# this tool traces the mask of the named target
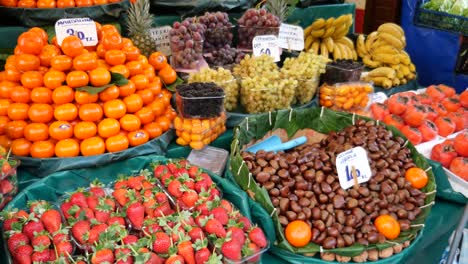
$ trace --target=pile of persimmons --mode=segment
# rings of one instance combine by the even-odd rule
[[[48,43],[48,34],[42,28],[33,28],[19,36],[14,54],[7,59],[4,71],[0,73],[0,145],[11,149],[12,153],[18,156],[30,156],[36,158],[87,156],[120,151],[143,144],[167,131],[176,115],[170,104],[171,93],[162,85],[174,83],[177,78],[176,73],[168,63],[166,58],[161,52],[155,52],[148,58],[141,54],[138,48],[133,45],[130,39],[122,37],[114,26],[96,24],[99,41],[97,46],[85,47],[77,36],[67,36],[59,46],[55,37]],[[120,79],[119,86],[114,80],[116,76]]]

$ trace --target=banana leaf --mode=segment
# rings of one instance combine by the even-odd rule
[[[377,248],[380,250],[408,240],[413,240],[420,235],[426,218],[431,210],[436,194],[435,178],[425,158],[418,153],[412,144],[408,142],[407,147],[411,150],[412,158],[417,166],[428,170],[429,183],[421,190],[426,193],[425,205],[418,216],[412,223],[412,228],[406,232],[402,232],[396,240],[376,245],[363,246],[357,244],[349,247],[330,250],[322,249],[316,244],[310,243],[305,247],[299,249],[292,246],[286,240],[276,211],[265,188],[259,186],[243,161],[240,153],[241,147],[253,139],[257,140],[263,137],[267,131],[284,128],[290,136],[294,135],[299,129],[310,128],[322,133],[327,134],[332,131],[338,131],[353,124],[356,118],[371,120],[368,118],[360,117],[347,113],[333,111],[326,108],[308,108],[310,109],[286,110],[248,117],[235,129],[233,141],[231,146],[230,167],[233,178],[240,187],[248,192],[256,202],[263,206],[268,214],[272,216],[277,240],[273,248],[272,253],[282,258],[289,260],[289,256],[295,256],[299,263],[317,263],[317,258],[305,257],[301,255],[307,253],[330,252],[345,256],[357,256],[367,249]],[[404,137],[395,127],[387,127],[395,135]]]

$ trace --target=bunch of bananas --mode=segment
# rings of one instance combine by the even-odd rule
[[[363,35],[359,35],[356,42],[357,52],[366,66],[374,69],[367,74],[364,78],[365,81],[372,81],[376,85],[388,88],[405,84],[416,77],[415,72],[416,69],[409,56],[404,50],[406,44],[405,33],[401,27],[392,23],[386,23],[381,25],[378,29],[367,36],[367,38]]]
[[[350,59],[357,60],[357,54],[352,40],[346,37],[350,27],[353,22],[353,18],[351,14],[347,14],[336,18],[331,17],[326,20],[322,18],[316,20],[304,30],[305,48],[307,51],[312,49],[314,53],[322,55],[326,57],[332,56],[334,60],[343,59]]]

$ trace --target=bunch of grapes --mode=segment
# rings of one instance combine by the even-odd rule
[[[239,27],[238,33],[239,37],[239,41],[238,46],[239,49],[250,50],[252,49],[252,41],[255,36],[260,35],[278,35],[281,22],[278,17],[268,12],[264,9],[248,9],[244,14],[238,21]]]
[[[211,13],[207,12],[199,18],[199,22],[205,25],[206,29],[205,33],[204,50],[205,53],[210,53],[214,51],[227,45],[231,46],[233,35],[231,31],[233,27],[232,23],[229,22],[229,18],[227,13],[221,12],[215,12]]]
[[[298,82],[295,99],[294,98],[293,103],[298,102],[302,104],[310,102],[316,93],[319,83],[320,75],[325,72],[326,64],[330,59],[320,55],[316,55],[312,52],[301,52],[297,58],[287,58],[284,62],[281,72],[283,77],[296,79]]]
[[[197,69],[203,59],[203,41],[206,28],[204,24],[198,22],[196,18],[186,18],[183,22],[174,22],[173,27],[170,31],[170,37],[173,63],[175,68],[192,69]]]
[[[225,46],[219,49],[212,51],[211,56],[207,56],[206,59],[208,63],[212,66],[223,66],[230,65],[235,63],[238,64],[243,59],[245,55],[243,52],[229,46],[230,45],[225,45]]]
[[[279,78],[280,73],[278,67],[274,61],[274,59],[268,55],[264,54],[256,57],[255,56],[247,55],[241,60],[239,64],[234,67],[233,72],[236,77],[240,78],[253,77],[260,76],[264,74],[273,75],[274,78]]]
[[[227,111],[232,111],[237,107],[239,91],[238,83],[230,71],[220,67],[217,70],[205,68],[200,71],[196,73],[191,73],[188,80],[189,83],[198,82],[214,82],[220,87],[224,89],[225,95],[224,106]]]

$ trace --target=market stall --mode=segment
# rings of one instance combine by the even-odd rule
[[[236,1],[193,3],[185,1],[77,1],[0,1],[0,17],[9,21],[0,27],[3,66],[0,76],[0,152],[2,168],[0,185],[1,263],[354,263],[434,263],[455,257],[461,262],[468,252],[454,253],[461,245],[467,199],[468,90],[455,89],[445,84],[421,86],[418,59],[408,47],[411,31],[394,23],[384,23],[367,35],[355,33],[355,5],[334,1]]]

